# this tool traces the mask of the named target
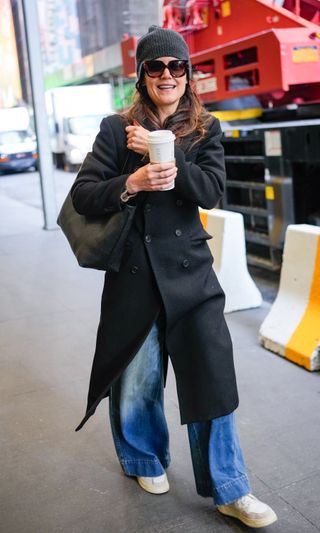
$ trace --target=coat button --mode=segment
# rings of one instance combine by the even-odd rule
[[[184,268],[188,268],[190,263],[189,260],[185,259],[184,261],[183,259],[182,265]]]
[[[148,233],[146,236],[145,234],[145,241],[146,243],[150,243],[151,241],[151,237]]]
[[[179,207],[181,207],[183,205],[183,201],[181,199],[177,199],[176,201],[176,205]]]
[[[146,203],[144,207],[144,210],[146,213],[151,211],[151,205],[152,204]]]
[[[138,266],[134,265],[130,268],[132,269],[130,270],[132,274],[136,274],[138,272],[139,268]]]
[[[175,235],[178,237],[180,237],[182,235],[182,231],[180,229],[176,229],[175,231]]]

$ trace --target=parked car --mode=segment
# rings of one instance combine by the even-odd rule
[[[16,108],[0,109],[0,171],[24,171],[33,168],[37,168],[38,155],[35,137],[30,129],[30,122],[28,110],[23,107],[14,107]]]

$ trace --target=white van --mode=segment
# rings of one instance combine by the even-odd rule
[[[114,112],[113,107],[112,88],[111,84],[98,84],[74,86],[69,86],[51,89],[46,92],[46,103],[49,120],[49,126],[51,137],[51,145],[55,163],[58,168],[64,168],[68,170],[80,165],[88,152],[90,151],[95,138],[99,130],[100,123],[104,117]]]

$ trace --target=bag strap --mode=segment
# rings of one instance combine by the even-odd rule
[[[122,168],[120,176],[121,175],[125,173],[126,172],[124,172],[131,155],[129,149],[127,149],[127,154],[125,160],[125,161]]]

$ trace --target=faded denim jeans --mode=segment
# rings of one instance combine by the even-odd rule
[[[161,349],[163,331],[160,323],[155,323],[141,348],[118,380],[112,387],[110,395],[110,419],[116,451],[121,465],[125,473],[130,476],[145,476],[150,477],[162,475],[170,464],[169,437],[163,406],[163,396],[164,382]],[[242,453],[236,430],[234,413],[209,421],[188,424],[188,433],[197,493],[205,497],[213,497],[216,505],[227,504],[250,492],[250,488]]]

